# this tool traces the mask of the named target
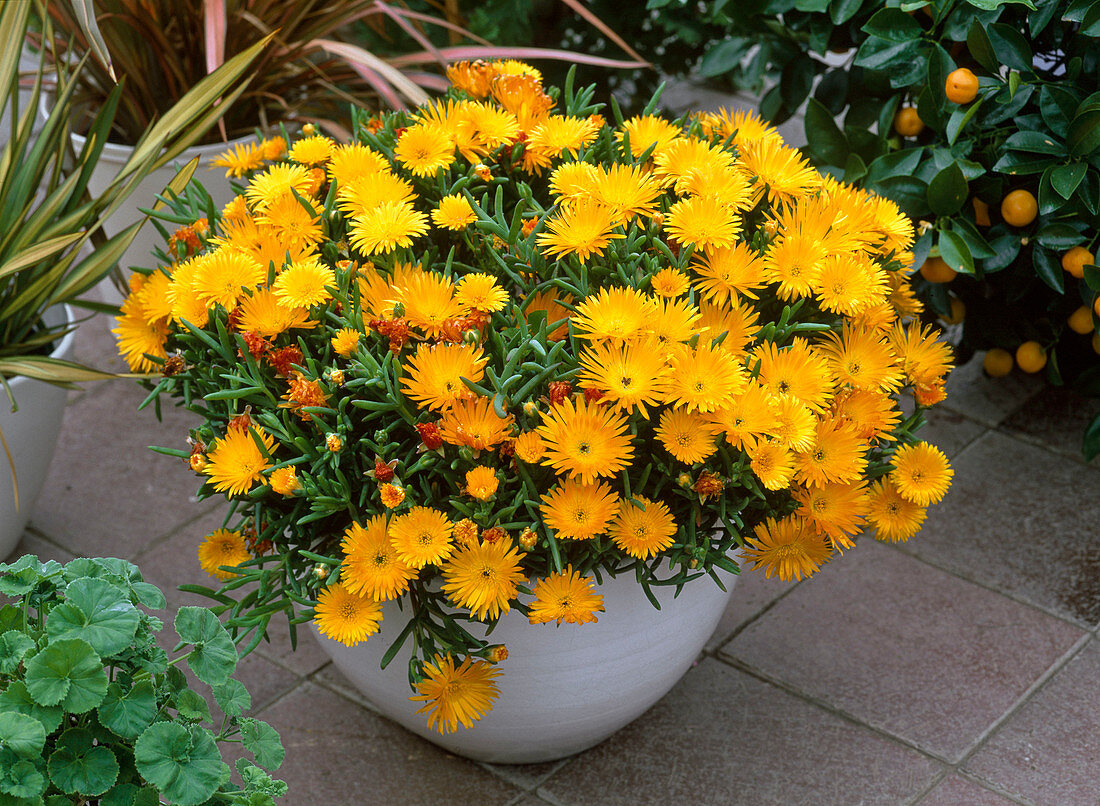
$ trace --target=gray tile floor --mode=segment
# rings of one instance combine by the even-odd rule
[[[654,709],[598,747],[560,763],[514,767],[479,764],[454,757],[371,712],[307,634],[293,653],[284,628],[241,665],[258,713],[280,731],[289,754],[280,774],[290,783],[289,806],[321,804],[631,804],[1046,804],[1071,806],[1100,803],[1100,463],[1085,464],[1077,451],[1081,414],[1097,405],[1045,387],[1033,378],[986,379],[975,361],[953,374],[948,401],[932,413],[925,437],[945,448],[956,468],[955,486],[917,538],[897,547],[867,539],[808,582],[784,584],[746,573],[701,660]],[[200,537],[221,524],[218,504],[195,502],[196,479],[180,462],[148,451],[148,445],[181,445],[188,416],[166,410],[163,423],[135,408],[144,394],[129,381],[92,384],[73,397],[50,476],[20,550],[61,559],[80,554],[121,555],[141,564],[148,578],[167,589],[171,605],[199,602],[174,586],[204,580],[194,553]],[[82,360],[118,369],[106,323],[85,325],[78,348]]]

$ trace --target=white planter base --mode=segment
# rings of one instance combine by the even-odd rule
[[[600,585],[605,610],[594,624],[532,625],[516,611],[504,615],[488,640],[506,645],[510,656],[498,665],[500,695],[491,711],[471,728],[459,727],[457,733],[441,734],[427,728],[426,716],[413,713],[423,704],[411,701],[407,675],[411,639],[384,671],[379,669],[381,658],[408,619],[408,613],[387,602],[381,632],[353,648],[317,634],[318,640],[337,666],[379,712],[447,750],[475,760],[511,764],[543,762],[563,758],[594,746],[642,714],[666,694],[689,668],[713,632],[727,604],[736,576],[720,572],[726,592],[707,577],[686,584],[674,600],[672,587],[652,588],[663,606],[656,611],[630,573]],[[474,623],[465,627],[481,638]]]

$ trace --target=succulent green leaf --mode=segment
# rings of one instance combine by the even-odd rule
[[[46,732],[44,726],[38,720],[24,714],[13,712],[0,713],[0,748],[8,749],[18,756],[28,758],[35,758],[40,755],[45,744]]]
[[[28,691],[38,704],[47,706],[58,705],[72,713],[83,713],[97,706],[104,698],[109,684],[100,658],[86,641],[79,639],[63,639],[51,642],[26,663],[26,683]]]
[[[125,691],[118,682],[110,684],[104,700],[98,708],[99,721],[106,727],[123,738],[135,738],[156,719],[157,707],[155,694],[152,684],[149,680],[142,680],[132,686],[129,691]]]
[[[168,722],[158,722],[148,727],[135,744],[135,765],[144,779],[158,788],[167,799],[180,806],[195,806],[206,801],[221,785],[228,770],[221,757],[211,734],[201,728]]]
[[[211,686],[224,684],[235,669],[238,659],[236,649],[229,635],[213,613],[202,607],[180,607],[174,622],[176,631],[182,641],[195,646],[187,657],[189,666],[199,679]]]
[[[241,736],[245,748],[252,753],[256,761],[260,766],[272,770],[278,769],[284,759],[285,751],[277,731],[265,722],[250,718],[241,720]]]
[[[19,679],[10,683],[7,689],[0,693],[0,713],[10,712],[23,714],[34,718],[44,725],[47,734],[51,733],[57,729],[60,725],[64,710],[56,706],[42,706],[35,702],[28,691],[24,682]]]
[[[17,630],[10,630],[0,635],[0,674],[10,675],[15,673],[27,652],[35,646],[35,642],[27,635]]]
[[[219,707],[226,716],[234,717],[238,716],[251,707],[251,697],[244,684],[237,680],[230,679],[223,685],[213,687],[213,695]]]
[[[40,797],[46,789],[47,783],[46,777],[33,760],[22,759],[0,770],[0,791],[15,798],[28,799],[35,799]],[[36,759],[40,765],[41,760]]]
[[[63,792],[82,795],[86,797],[103,794],[114,785],[119,773],[119,764],[113,752],[107,746],[94,744],[92,732],[84,728],[72,728],[64,732],[57,741],[56,748],[49,758],[48,769],[51,780]]]
[[[85,577],[72,581],[65,591],[66,601],[51,612],[47,625],[47,632],[51,639],[79,638],[87,641],[101,657],[109,657],[126,649],[134,638],[140,619],[140,614],[123,591],[106,580]]]

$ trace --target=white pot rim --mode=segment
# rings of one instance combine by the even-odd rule
[[[43,320],[51,325],[65,324],[71,326],[75,319],[74,311],[68,303],[63,303],[52,307],[43,314]],[[76,337],[76,329],[73,328],[54,344],[54,348],[49,354],[49,358],[61,358],[71,353]],[[8,380],[8,384],[14,387],[37,380],[23,375],[17,375]]]

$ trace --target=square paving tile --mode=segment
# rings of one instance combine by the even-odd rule
[[[605,742],[570,761],[537,791],[549,800],[579,806],[636,806],[640,804],[663,804],[780,806],[822,804],[900,804],[925,789],[942,769],[937,762],[718,661],[707,658],[650,711]]]
[[[286,752],[286,760],[276,775],[290,785],[285,806],[345,806],[366,804],[470,804],[474,806],[503,806],[519,796],[523,791],[497,778],[474,763],[452,755],[325,688],[306,683],[259,715],[280,733]]]
[[[939,405],[925,411],[926,425],[916,433],[919,438],[940,448],[949,458],[954,456],[987,430],[986,426],[941,405]]]
[[[946,386],[947,398],[940,406],[958,411],[980,422],[994,426],[1000,423],[1045,386],[1045,381],[1035,375],[1030,375],[1017,371],[1005,377],[993,378],[986,376],[982,367],[983,353],[978,353],[967,363],[954,369],[948,377]]]
[[[960,776],[952,774],[948,776],[927,795],[918,802],[919,806],[978,806],[1013,806],[1018,801],[1008,799]]]
[[[23,535],[19,543],[8,558],[0,558],[0,562],[12,562],[19,557],[25,554],[34,554],[42,563],[51,560],[64,564],[75,558],[72,553],[50,542],[31,532],[27,531]]]
[[[727,640],[737,630],[798,583],[792,580],[785,582],[776,577],[768,579],[762,572],[751,570],[750,566],[743,566],[730,598],[729,604],[724,612],[714,633],[706,645],[706,650],[714,650]]]
[[[1100,413],[1100,399],[1086,397],[1072,390],[1054,387],[1045,389],[1030,400],[1003,422],[1002,429],[1037,440],[1082,462],[1084,457],[1081,451],[1082,441],[1086,428],[1095,416]],[[1100,460],[1094,458],[1092,465],[1100,467]]]
[[[1094,639],[1013,715],[965,765],[966,771],[1028,801],[1039,804],[1096,804],[1100,797],[1100,644]]]
[[[900,548],[936,565],[1004,591],[1056,613],[1093,627],[1100,621],[1100,528],[1097,521],[1097,503],[1100,499],[1100,468],[1089,467],[996,432],[989,432],[953,460],[955,475],[951,490],[942,503],[929,508],[927,520],[920,534]]]
[[[723,654],[940,757],[956,762],[1083,633],[1073,626],[929,566],[884,545],[864,540],[834,564],[831,574],[814,577],[787,596],[723,648]]]

